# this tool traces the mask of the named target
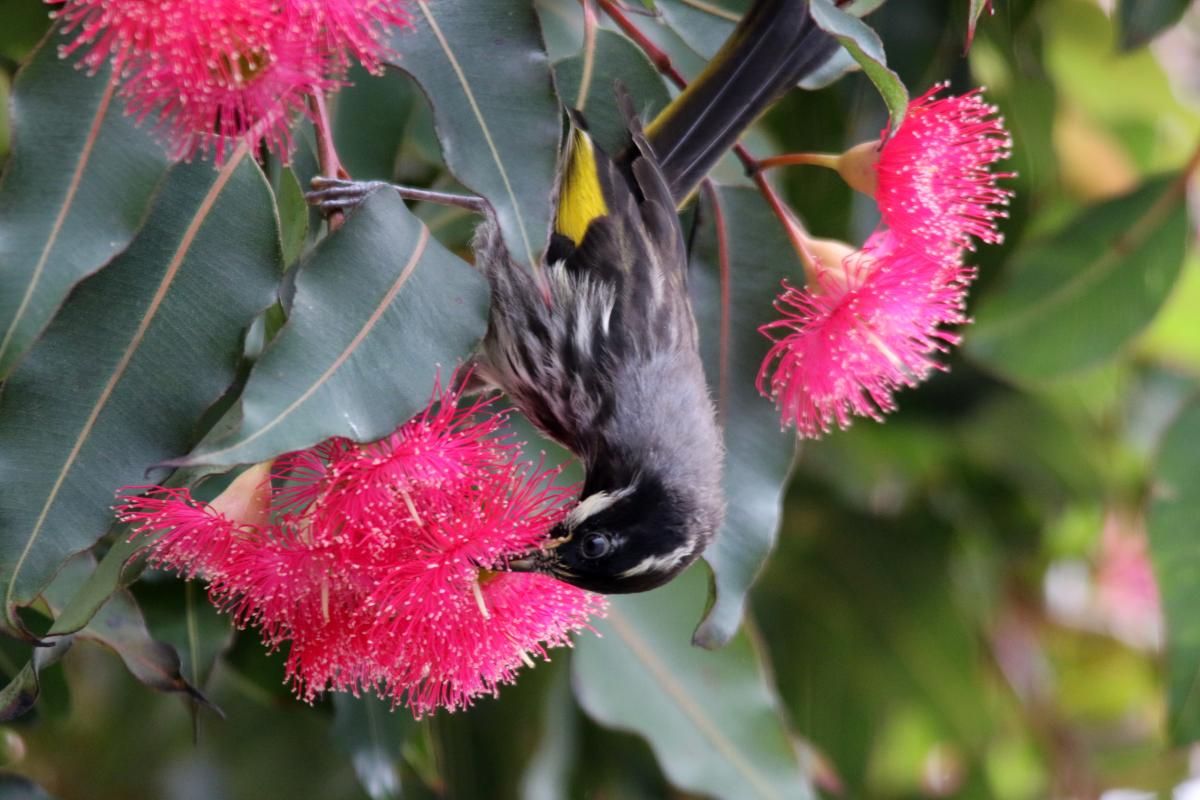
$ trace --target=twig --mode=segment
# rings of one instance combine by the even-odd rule
[[[342,166],[334,142],[331,122],[326,101],[323,93],[316,92],[309,96],[309,103],[316,136],[318,162],[320,173],[326,177],[348,179],[349,175]],[[344,213],[340,210],[335,210],[327,216],[330,232],[337,230],[344,221]]]

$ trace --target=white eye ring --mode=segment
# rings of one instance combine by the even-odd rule
[[[602,533],[593,532],[586,535],[582,541],[580,547],[580,552],[583,557],[587,559],[596,559],[601,558],[609,553],[612,548],[612,543],[609,537]]]

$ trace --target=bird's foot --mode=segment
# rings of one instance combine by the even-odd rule
[[[459,207],[482,214],[488,213],[487,201],[476,195],[467,195],[403,186],[380,181],[357,181],[321,176],[315,176],[311,182],[313,189],[305,195],[307,202],[327,216],[336,212],[347,212],[358,206],[373,191],[385,188],[395,190],[402,198]]]

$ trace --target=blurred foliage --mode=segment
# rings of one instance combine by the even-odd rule
[[[625,602],[575,653],[562,652],[468,712],[416,721],[373,700],[339,697],[306,707],[281,686],[282,653],[265,654],[253,632],[236,632],[206,604],[201,588],[152,572],[132,587],[138,647],[155,638],[180,654],[173,677],[198,686],[220,715],[186,697],[150,692],[84,629],[58,665],[37,671],[41,698],[32,712],[0,728],[0,796],[76,799],[273,797],[632,798],[739,796],[722,767],[772,778],[747,781],[743,796],[798,796],[810,782],[823,794],[850,797],[1083,798],[1121,787],[1163,794],[1197,775],[1195,675],[1200,668],[1200,551],[1196,544],[1200,439],[1200,261],[1194,175],[1190,211],[1180,173],[1200,140],[1200,14],[1179,1],[997,0],[981,17],[965,59],[966,28],[983,4],[969,0],[891,0],[866,17],[911,96],[944,79],[958,92],[983,83],[1014,134],[1014,200],[1003,246],[979,250],[978,321],[944,374],[899,397],[901,409],[882,426],[868,421],[799,448],[774,552],[750,594],[748,622],[727,648],[710,654],[685,644],[702,610],[703,566],[664,590]],[[381,79],[357,73],[335,101],[338,148],[353,175],[455,189],[468,182],[481,192],[500,178],[461,131],[432,59],[412,55]],[[551,167],[545,145],[557,132],[547,70],[553,68],[560,95],[573,100],[583,72],[578,3],[540,0],[514,17],[482,4],[451,32],[469,38],[494,32],[495,47],[528,48],[542,28],[549,59],[489,75],[491,57],[467,64],[496,90],[536,92],[537,126],[502,118],[503,148],[537,153],[521,178],[542,186]],[[323,267],[334,277],[316,288],[330,296],[303,313],[327,311],[354,291],[335,276],[369,246],[406,254],[406,234],[348,236],[312,251],[324,225],[303,210],[298,190],[316,170],[308,128],[291,166],[263,165],[279,211],[280,239],[262,273],[287,265],[279,304],[259,317],[227,398],[206,416],[209,425],[224,414],[295,297],[309,298]],[[755,152],[833,151],[876,136],[887,123],[886,108],[868,77],[855,73],[822,89],[787,96],[747,138]],[[878,221],[870,200],[851,193],[833,173],[798,166],[774,176],[814,233],[860,242]],[[640,20],[685,74],[693,74],[730,28],[726,11],[746,4],[662,1],[662,21]],[[18,72],[49,24],[38,0],[0,0],[0,159],[14,163],[9,98]],[[623,36],[606,24],[598,38],[596,75],[624,80],[648,109],[671,92]],[[459,210],[417,205],[405,231],[423,225],[451,253],[467,254],[473,219]],[[118,581],[128,546],[120,543],[64,614],[82,625]],[[718,195],[736,225],[768,225],[738,168],[722,167]],[[765,299],[795,266],[790,252],[772,262],[765,233],[739,271]],[[751,543],[766,550],[784,458],[772,450],[762,471],[776,477]],[[696,262],[701,294],[712,291],[711,219],[702,203]],[[13,680],[31,658],[27,644],[0,643],[0,671]],[[546,211],[537,195],[528,219],[505,222],[512,241],[537,229]],[[393,374],[410,405],[428,391],[409,369]],[[370,409],[370,424],[383,431],[410,408]],[[23,611],[19,621],[41,630],[58,602]],[[591,96],[601,137],[612,121],[598,83]],[[103,531],[74,530],[62,554],[92,543]],[[206,428],[175,418],[176,436],[195,444]],[[756,357],[739,348],[733,375],[753,374]],[[119,278],[122,256],[80,288]],[[72,298],[51,327],[72,324],[81,305]],[[737,404],[760,403],[770,422],[769,404],[738,387]],[[249,383],[278,394],[263,370]],[[26,448],[45,461],[55,456],[35,442]],[[42,339],[30,359],[53,356]],[[212,441],[234,435],[218,423]]]

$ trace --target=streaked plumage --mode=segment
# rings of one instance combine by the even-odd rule
[[[629,96],[619,95],[629,134],[629,147],[611,158],[594,144],[580,115],[573,113],[557,180],[555,226],[540,266],[531,271],[511,258],[487,201],[395,187],[410,198],[462,204],[485,215],[474,242],[476,265],[488,279],[492,293],[489,327],[478,362],[480,376],[504,391],[535,426],[579,456],[587,471],[580,501],[541,550],[507,564],[510,569],[541,570],[578,586],[607,593],[644,591],[667,582],[694,561],[715,536],[725,513],[720,481],[723,448],[698,349],[698,335],[688,296],[686,246],[676,211],[721,156],[764,109],[832,55],[836,42],[812,23],[806,0],[758,0],[702,74],[643,131]],[[375,185],[322,179],[311,199],[326,209],[350,207]]]

